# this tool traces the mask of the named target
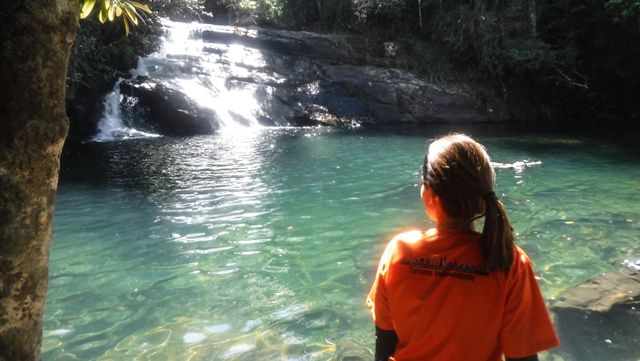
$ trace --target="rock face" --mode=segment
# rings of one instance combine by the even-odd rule
[[[347,44],[323,35],[303,32],[245,29],[215,25],[168,23],[167,41],[163,50],[142,60],[148,68],[148,78],[128,80],[122,83],[122,95],[138,98],[151,127],[164,134],[179,135],[210,133],[229,122],[258,123],[269,125],[345,125],[362,124],[472,122],[489,120],[484,114],[476,110],[470,98],[461,90],[452,85],[428,83],[407,71],[367,65],[384,62],[362,56]],[[175,34],[190,34],[177,40],[172,40]],[[236,94],[234,99],[228,94]]]
[[[584,361],[596,360],[637,361],[640,357],[640,291],[640,269],[633,267],[626,267],[616,271],[610,272],[594,278],[582,284],[567,290],[559,296],[558,300],[553,306],[553,310],[556,316],[556,324],[563,348],[567,350],[579,360]]]

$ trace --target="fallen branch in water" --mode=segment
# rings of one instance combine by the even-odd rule
[[[584,82],[580,83],[575,81],[556,66],[554,66],[554,68],[564,79],[568,81],[570,85],[572,85],[580,87],[584,89],[589,89],[589,87],[587,83],[586,78],[580,74],[574,71],[574,72],[582,78]]]

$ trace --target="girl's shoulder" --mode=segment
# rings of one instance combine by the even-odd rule
[[[533,265],[533,261],[531,259],[523,249],[516,245],[514,245],[513,250],[513,258],[512,265],[509,272],[509,278],[516,279],[525,275],[534,275]]]
[[[415,244],[421,242],[424,238],[428,237],[429,231],[413,230],[403,232],[395,236],[389,243],[404,244]]]
[[[421,230],[412,230],[403,232],[397,235],[390,240],[388,247],[394,248],[403,247],[408,247],[410,248],[427,246],[431,244],[436,245],[440,245],[449,247],[459,244],[465,244],[471,241],[480,239],[481,234],[473,231],[463,231],[432,228],[425,231]]]
[[[381,262],[389,264],[416,250],[423,242],[426,232],[418,230],[410,230],[398,234],[389,241],[382,256]]]
[[[514,262],[513,266],[517,266],[522,267],[530,266],[532,263],[531,259],[523,249],[517,245],[514,245],[513,249],[514,259],[513,263]]]

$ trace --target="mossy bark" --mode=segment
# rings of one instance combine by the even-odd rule
[[[0,360],[12,361],[39,360],[42,335],[42,316],[48,280],[48,256],[52,227],[51,223],[62,147],[68,130],[68,122],[65,112],[65,83],[69,50],[75,37],[78,7],[78,0],[19,0],[1,2],[0,7],[0,101]]]

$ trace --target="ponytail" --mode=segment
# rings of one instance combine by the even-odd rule
[[[491,164],[490,158],[483,146],[467,136],[460,134],[454,134],[437,139],[430,144],[428,152],[425,156],[422,169],[422,181],[432,189],[436,196],[440,198],[443,211],[450,217],[459,220],[462,229],[473,229],[473,221],[484,215],[484,226],[482,232],[480,244],[485,260],[486,270],[490,272],[509,271],[512,265],[514,244],[512,229],[508,219],[505,207],[492,190],[495,177],[495,172]]]
[[[485,257],[487,270],[493,272],[501,270],[506,272],[510,270],[513,260],[513,250],[514,244],[512,231],[504,205],[497,197],[494,192],[489,192],[483,196],[485,203],[485,214],[484,225],[481,238],[481,246]]]

